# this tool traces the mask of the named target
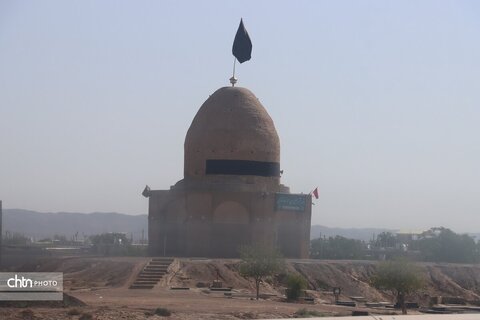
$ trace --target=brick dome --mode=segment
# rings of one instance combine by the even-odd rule
[[[277,180],[280,174],[280,141],[273,122],[266,110],[252,92],[246,88],[234,87],[223,87],[214,92],[202,105],[194,118],[186,136],[184,147],[184,178],[200,178],[210,175],[235,176],[248,176],[273,177]]]

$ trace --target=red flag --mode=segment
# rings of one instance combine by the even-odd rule
[[[312,193],[317,200],[319,197],[318,191],[318,187],[314,189]]]

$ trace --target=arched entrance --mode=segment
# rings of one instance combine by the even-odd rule
[[[250,218],[248,212],[244,206],[237,202],[233,201],[225,201],[218,205],[213,214],[212,241],[211,239],[212,250],[211,255],[221,257],[238,257],[238,247],[248,243],[250,238],[249,229]]]

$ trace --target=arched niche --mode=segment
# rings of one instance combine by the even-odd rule
[[[234,201],[226,201],[218,205],[214,212],[213,217],[213,222],[221,224],[248,224],[250,219],[249,218],[249,214],[245,207],[239,203]]]

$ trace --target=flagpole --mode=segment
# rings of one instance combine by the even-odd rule
[[[236,61],[237,59],[234,57],[233,72],[233,76],[235,79],[235,75]]]
[[[234,58],[233,71],[233,75],[230,79],[230,83],[232,84],[232,87],[234,87],[237,81],[237,79],[235,77],[235,72],[236,60],[237,60],[235,56]]]

